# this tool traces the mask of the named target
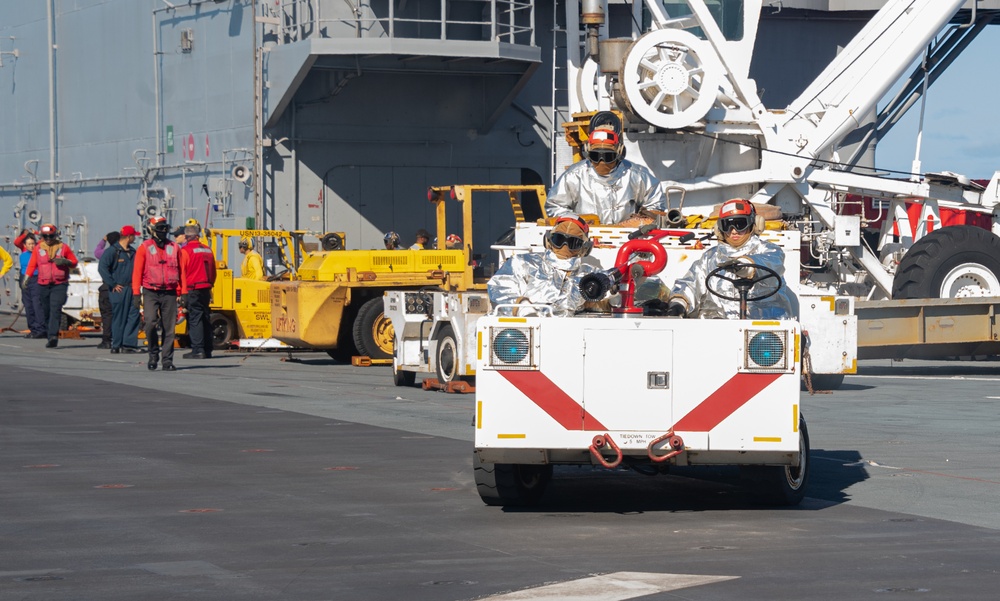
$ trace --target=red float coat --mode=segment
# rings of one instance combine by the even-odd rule
[[[49,258],[46,245],[39,243],[33,252],[24,273],[32,274],[37,267],[38,273],[37,284],[42,285],[55,285],[67,283],[69,278],[69,270],[77,266],[78,260],[68,246],[63,243],[59,243],[59,247],[51,261]],[[54,259],[61,256],[71,261],[72,265],[68,267],[59,267],[54,263]]]
[[[214,285],[216,278],[215,258],[211,249],[198,241],[194,240],[187,243],[181,248],[182,278],[181,293],[186,294],[192,290],[210,288]]]
[[[182,267],[180,259],[180,248],[175,242],[167,242],[163,248],[158,247],[152,239],[148,239],[141,244],[136,252],[132,280],[133,294],[138,295],[142,289],[179,292],[182,276]]]

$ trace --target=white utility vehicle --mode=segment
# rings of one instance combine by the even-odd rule
[[[479,494],[488,505],[527,505],[538,501],[552,475],[552,465],[624,466],[647,472],[663,465],[738,465],[763,501],[793,506],[802,500],[808,475],[809,438],[799,404],[802,331],[798,320],[718,320],[644,316],[632,303],[643,276],[654,276],[668,266],[666,281],[672,283],[671,273],[682,272],[700,249],[689,242],[636,239],[621,245],[615,269],[606,272],[623,300],[613,313],[554,317],[539,306],[534,316],[504,316],[502,306],[478,320],[474,469]],[[723,295],[722,280],[732,282],[744,304],[758,302],[778,291],[776,274],[759,267],[754,279],[741,278],[724,267],[709,275],[709,288]],[[786,250],[786,274],[797,275],[798,232],[766,232]],[[670,266],[667,256],[690,255]]]

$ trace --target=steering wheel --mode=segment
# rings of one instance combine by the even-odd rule
[[[740,302],[740,319],[746,319],[746,303],[764,300],[776,294],[780,291],[782,284],[782,277],[774,270],[765,266],[732,261],[719,266],[710,272],[706,277],[706,287],[710,293],[724,300]],[[738,297],[729,296],[712,286],[716,279],[729,282],[735,287],[739,295]],[[754,296],[750,296],[750,290],[756,285],[771,279],[775,280],[776,284],[772,290]],[[754,268],[755,276],[751,278],[739,276],[738,272],[747,268]],[[765,275],[760,275],[761,271]]]

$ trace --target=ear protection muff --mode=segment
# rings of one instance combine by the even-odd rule
[[[581,217],[575,216],[563,216],[557,218],[552,228],[545,234],[544,243],[546,249],[551,250],[552,246],[550,241],[550,237],[556,226],[563,222],[572,222],[578,225],[583,231],[587,238],[579,256],[584,257],[589,255],[593,247],[593,242],[589,235],[589,225]]]

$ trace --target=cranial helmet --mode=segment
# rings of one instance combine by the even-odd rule
[[[252,250],[254,247],[252,239],[247,237],[244,237],[240,239],[238,247],[241,249]]]
[[[44,237],[51,236],[58,236],[60,232],[56,226],[50,223],[46,223],[41,226],[40,231],[40,235]]]
[[[575,216],[565,216],[557,218],[555,225],[546,235],[544,241],[545,247],[561,259],[586,256],[592,248],[592,242],[589,237],[589,225],[580,218]]]
[[[189,218],[185,223],[185,226],[196,226],[200,227],[200,224],[197,219],[193,218]]]
[[[622,123],[617,114],[609,111],[602,111],[595,114],[590,121],[588,139],[584,149],[587,157],[595,166],[602,162],[611,165],[616,163],[624,157],[624,141],[622,137]]]
[[[384,236],[383,240],[385,245],[386,249],[395,249],[399,247],[401,241],[400,237],[397,232],[392,231],[388,231]]]
[[[463,243],[462,239],[459,235],[455,234],[449,234],[446,239],[446,248],[461,248]]]
[[[723,241],[727,232],[734,228],[738,233],[748,232],[752,234],[764,230],[763,218],[757,215],[755,207],[749,200],[737,198],[728,200],[721,205],[715,226],[715,232],[718,240]]]

